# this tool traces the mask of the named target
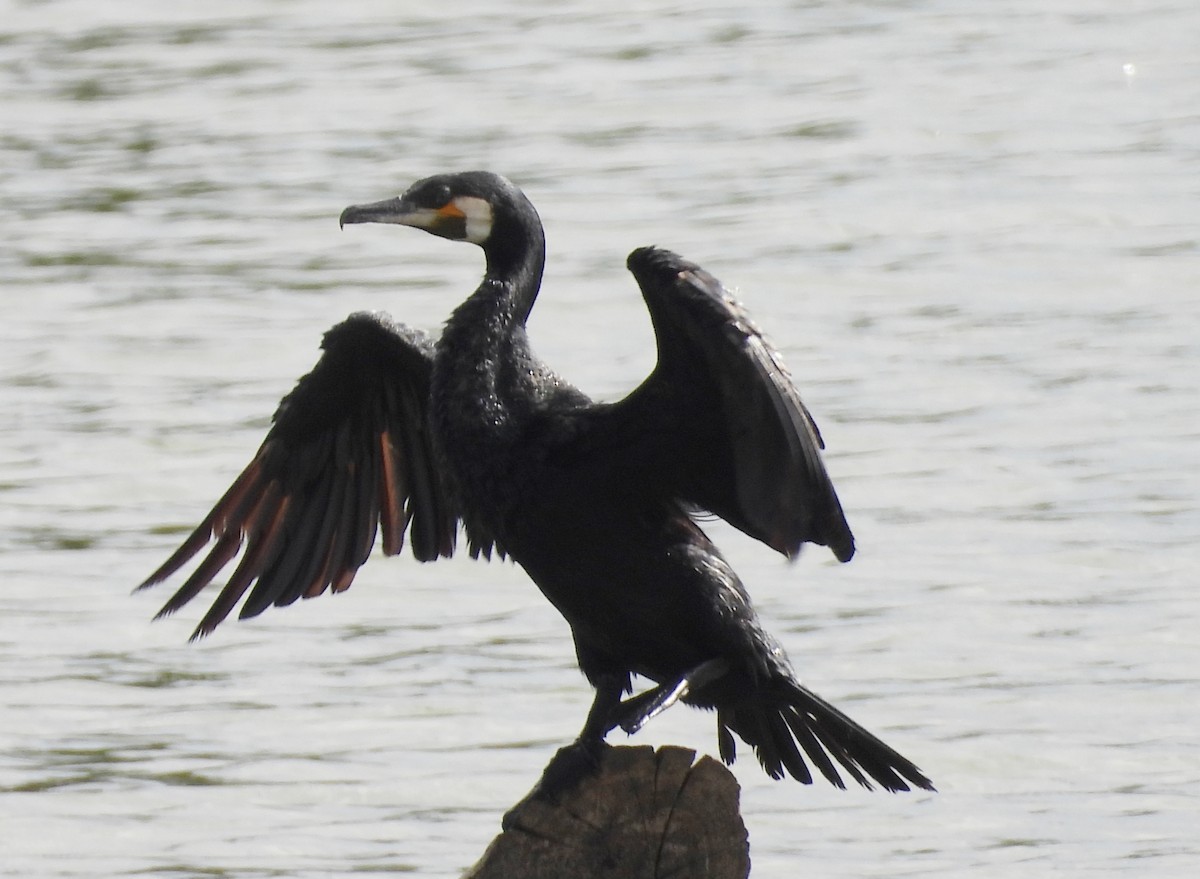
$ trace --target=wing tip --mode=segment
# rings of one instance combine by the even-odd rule
[[[627,257],[626,266],[635,276],[646,275],[661,275],[663,280],[673,280],[681,271],[698,270],[698,266],[672,251],[655,246],[644,246],[635,249]]]

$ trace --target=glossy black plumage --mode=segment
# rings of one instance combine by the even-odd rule
[[[399,553],[406,534],[418,560],[451,555],[460,526],[473,555],[508,554],[523,567],[571,626],[581,668],[598,693],[580,741],[594,744],[618,724],[632,731],[676,700],[717,710],[720,754],[732,762],[735,733],[753,747],[768,773],[812,780],[805,757],[831,782],[842,787],[838,765],[860,784],[898,790],[931,785],[913,764],[797,682],[781,648],[762,628],[743,585],[696,523],[695,513],[708,510],[790,558],[807,542],[829,546],[843,562],[854,554],[853,539],[819,454],[823,442],[778,355],[719,281],[695,265],[663,249],[640,248],[627,264],[642,290],[657,337],[658,363],[651,375],[622,402],[595,404],[533,356],[524,329],[543,275],[544,239],[535,209],[515,186],[494,174],[471,172],[422,180],[400,198],[346,209],[341,222],[391,222],[480,245],[488,265],[479,289],[455,310],[437,341],[377,314],[356,314],[325,334],[322,359],[283,401],[259,453],[193,534],[142,586],[162,581],[215,541],[203,560],[159,614],[172,613],[191,599],[241,552],[240,560],[193,636],[209,633],[242,599],[241,617],[349,585],[381,530],[385,554]],[[622,703],[636,674],[658,685]]]

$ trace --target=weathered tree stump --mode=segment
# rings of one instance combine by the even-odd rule
[[[706,756],[693,764],[696,752],[678,747],[605,747],[596,770],[580,774],[569,767],[579,756],[569,748],[561,750],[549,764],[541,782],[503,818],[503,833],[494,839],[479,862],[461,879],[723,879],[747,879],[750,865],[747,831],[739,813],[739,785],[725,766]]]

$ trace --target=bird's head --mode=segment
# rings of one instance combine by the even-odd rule
[[[340,225],[363,223],[388,223],[415,227],[447,239],[465,241],[484,247],[492,237],[494,229],[511,216],[533,209],[520,190],[505,178],[490,172],[473,171],[428,177],[414,184],[401,196],[377,202],[347,207],[340,216]]]

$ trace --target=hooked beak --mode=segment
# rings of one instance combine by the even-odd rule
[[[346,224],[379,223],[397,224],[418,228],[447,237],[460,237],[452,232],[465,224],[465,214],[451,202],[439,209],[416,207],[406,202],[402,196],[377,202],[349,206],[340,215],[339,226],[343,228]]]
[[[436,212],[427,209],[415,208],[405,204],[402,198],[397,197],[377,202],[350,206],[341,213],[339,220],[339,228],[349,224],[374,223],[389,223],[427,228],[436,216]]]

